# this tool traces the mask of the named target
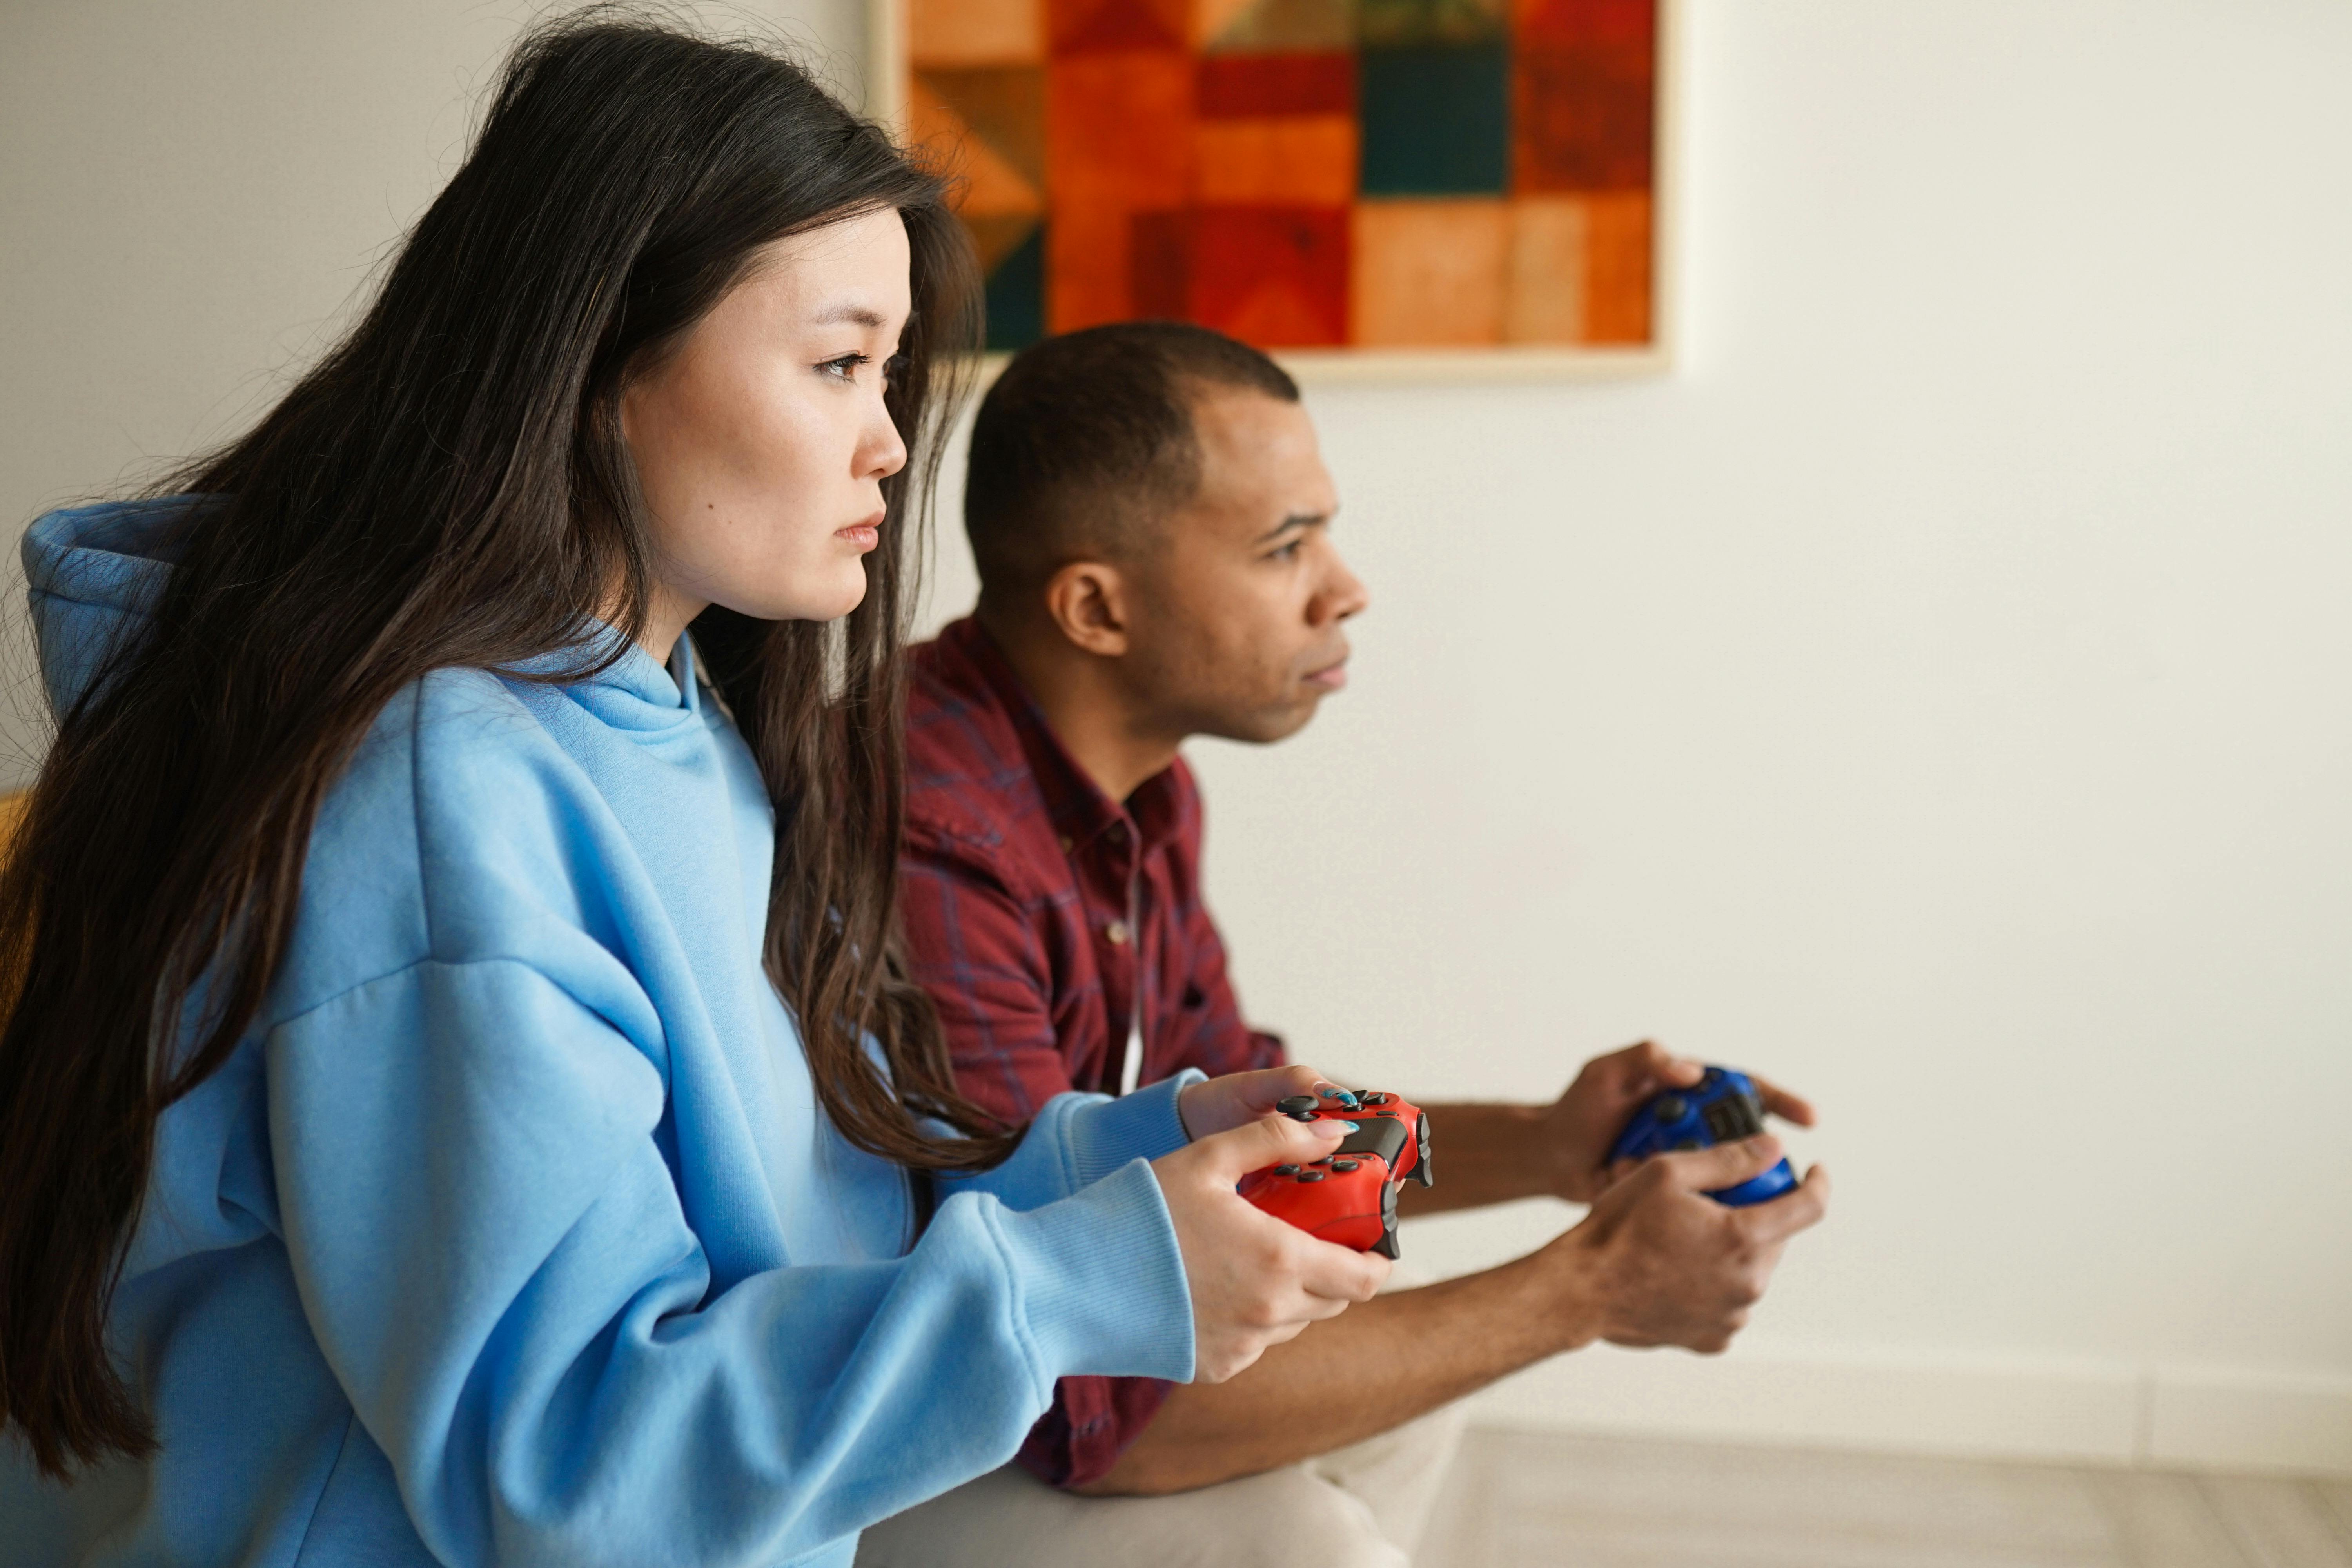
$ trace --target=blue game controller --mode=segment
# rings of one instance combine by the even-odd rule
[[[1698,1084],[1688,1089],[1669,1090],[1657,1096],[1635,1114],[1612,1150],[1612,1160],[1645,1158],[1658,1153],[1703,1148],[1755,1136],[1765,1131],[1764,1110],[1751,1079],[1737,1070],[1710,1066]],[[1785,1157],[1769,1170],[1735,1185],[1707,1194],[1727,1205],[1746,1206],[1767,1201],[1797,1185],[1797,1177]]]

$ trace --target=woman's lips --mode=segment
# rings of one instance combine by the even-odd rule
[[[851,544],[862,552],[873,551],[879,543],[879,525],[882,519],[878,516],[836,531],[835,536]]]

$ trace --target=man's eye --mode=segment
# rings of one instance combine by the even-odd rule
[[[1277,561],[1287,562],[1296,560],[1303,545],[1304,540],[1294,540],[1269,552],[1268,559]]]
[[[823,374],[845,382],[855,382],[858,367],[870,363],[870,357],[861,353],[853,353],[820,363],[816,368]]]

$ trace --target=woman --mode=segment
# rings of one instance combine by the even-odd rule
[[[1242,1205],[1232,1185],[1250,1167],[1328,1152],[1335,1134],[1262,1114],[1315,1079],[1299,1069],[1054,1101],[1025,1132],[994,1127],[953,1091],[930,1016],[892,947],[898,657],[923,464],[945,417],[940,369],[972,341],[971,268],[936,182],[771,55],[598,16],[540,33],[512,60],[470,159],[414,230],[366,318],[257,427],[156,498],[52,514],[26,536],[42,658],[60,726],[0,889],[16,989],[0,1047],[0,1508],[18,1561],[846,1563],[860,1527],[1003,1462],[1066,1373],[1218,1377],[1377,1287],[1383,1264],[1305,1238]]]

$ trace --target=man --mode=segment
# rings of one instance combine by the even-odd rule
[[[1175,323],[1129,323],[1051,339],[1015,358],[988,394],[974,425],[965,506],[982,587],[976,613],[918,652],[908,721],[909,795],[902,897],[915,975],[936,1001],[964,1092],[1011,1121],[1070,1089],[1118,1093],[1195,1066],[1213,1075],[1279,1064],[1281,1041],[1243,1025],[1200,889],[1201,805],[1179,746],[1195,733],[1270,743],[1297,731],[1345,680],[1346,624],[1368,601],[1330,539],[1337,499],[1294,383],[1262,353],[1205,330]],[[1780,1154],[1772,1140],[1663,1157],[1628,1173],[1606,1169],[1606,1149],[1639,1103],[1701,1071],[1647,1043],[1591,1061],[1552,1105],[1429,1105],[1439,1184],[1405,1189],[1408,1214],[1548,1194],[1592,1205],[1585,1220],[1535,1254],[1483,1274],[1384,1295],[1310,1330],[1220,1386],[1068,1377],[1012,1466],[871,1531],[860,1563],[1404,1563],[1459,1425],[1433,1411],[1517,1368],[1596,1341],[1722,1350],[1759,1296],[1787,1237],[1820,1219],[1828,1192],[1822,1172],[1778,1202],[1734,1211],[1702,1195],[1767,1168]],[[1761,1082],[1769,1110],[1809,1126],[1805,1102]]]

